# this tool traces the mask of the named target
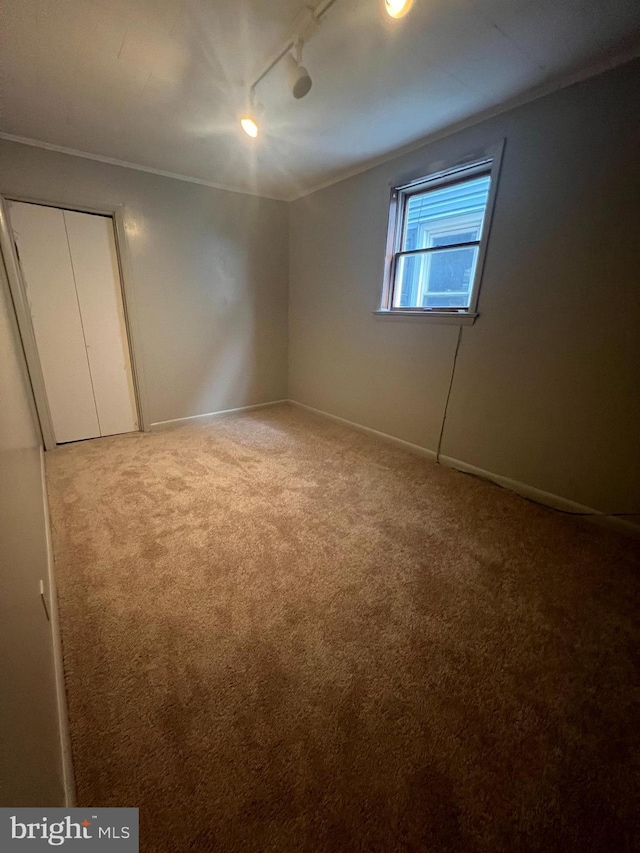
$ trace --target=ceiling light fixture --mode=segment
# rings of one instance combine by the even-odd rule
[[[249,137],[256,138],[259,134],[259,128],[257,123],[253,117],[249,116],[244,116],[246,117],[241,118],[240,123],[242,128]]]
[[[301,64],[302,60],[302,49],[303,43],[299,40],[296,44],[296,58],[290,53],[287,54],[286,59],[291,90],[294,98],[300,99],[306,96],[312,87],[312,80],[306,68]]]
[[[253,106],[256,88],[275,66],[286,57],[292,93],[295,98],[299,99],[307,95],[312,85],[312,81],[308,71],[301,63],[302,47],[312,36],[317,30],[324,16],[338,0],[323,0],[314,8],[308,6],[303,9],[294,23],[293,35],[273,58],[268,61],[262,71],[249,86],[249,103]],[[255,138],[258,134],[259,130],[255,115],[251,113],[243,117],[240,122],[244,131]],[[296,56],[291,55],[291,50],[295,50]]]
[[[384,0],[385,10],[390,17],[397,19],[402,17],[408,13],[413,3],[413,0]]]
[[[293,35],[285,44],[267,63],[248,88],[250,111],[240,119],[241,128],[251,137],[256,138],[259,134],[260,130],[256,115],[255,100],[256,88],[279,62],[284,59],[287,65],[290,85],[294,98],[300,99],[306,96],[312,87],[312,80],[306,68],[302,64],[302,47],[315,33],[325,15],[338,0],[323,0],[314,8],[306,5],[294,22]],[[386,13],[394,19],[400,18],[407,14],[413,5],[413,0],[383,0]],[[295,56],[291,54],[295,50]]]
[[[257,138],[260,131],[258,116],[263,113],[263,106],[256,102],[255,92],[253,88],[249,92],[248,106],[247,110],[240,120],[241,127],[248,136],[252,138]]]

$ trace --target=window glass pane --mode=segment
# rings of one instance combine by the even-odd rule
[[[395,277],[396,284],[394,292],[394,302],[393,307],[399,307],[404,308],[417,307],[418,294],[425,256],[421,255],[398,256]]]
[[[469,307],[471,286],[479,247],[467,247],[469,248],[454,249],[433,253],[426,257],[424,262],[425,274],[422,302],[422,307]]]
[[[469,247],[398,257],[396,271],[396,287],[393,307],[408,308],[467,308],[470,302],[471,290],[478,253],[478,246]]]
[[[429,247],[438,247],[467,242],[471,242],[479,239],[479,228],[466,231],[455,231],[449,228],[447,233],[434,236]]]
[[[490,175],[484,175],[411,195],[407,202],[401,250],[409,250],[444,245],[450,245],[471,240],[479,240],[490,187]]]

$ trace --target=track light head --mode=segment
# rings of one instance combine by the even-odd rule
[[[300,99],[306,96],[312,87],[312,80],[306,68],[302,65],[289,53],[286,59],[290,84],[294,98]]]
[[[240,121],[241,126],[245,133],[252,138],[256,138],[259,134],[259,127],[254,117],[250,115],[245,115]]]
[[[264,113],[264,108],[261,104],[257,102],[255,90],[251,88],[248,94],[248,101],[247,110],[240,119],[240,124],[245,133],[252,138],[258,137],[260,130],[259,117]]]
[[[384,0],[384,4],[385,10],[390,17],[395,18],[401,18],[409,12],[414,0]]]

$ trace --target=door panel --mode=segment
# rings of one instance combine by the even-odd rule
[[[84,333],[101,436],[134,431],[138,429],[134,391],[113,225],[109,217],[64,211],[64,216]]]
[[[52,419],[56,441],[60,443],[100,436],[100,432],[78,302],[75,287],[63,213],[60,209],[12,201],[9,205],[9,215],[17,247]]]

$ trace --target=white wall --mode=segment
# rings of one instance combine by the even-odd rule
[[[4,276],[4,269],[0,263],[0,636],[0,806],[64,806],[62,767],[51,630],[40,599],[39,582],[43,580],[48,595],[48,572],[46,534],[40,462],[40,440],[34,421],[31,397]]]
[[[0,191],[5,195],[63,205],[102,209],[124,204],[131,274],[150,421],[155,422],[286,398],[287,390],[288,217],[285,203],[224,191],[0,140]],[[47,581],[46,533],[40,466],[39,434],[34,425],[30,391],[15,330],[12,306],[0,280],[0,565],[0,644],[0,805],[64,805],[64,800],[51,633],[39,596],[39,580]]]
[[[216,189],[37,148],[0,140],[0,191],[5,195],[97,209],[125,205],[127,236],[150,421],[155,422],[286,398],[287,358],[288,221],[286,203]]]
[[[390,187],[429,172],[439,161],[462,156],[505,137],[506,147],[479,303],[480,318],[463,330],[442,442],[442,453],[468,464],[605,512],[640,511],[640,388],[639,365],[640,176],[638,105],[640,62],[636,62],[558,92],[440,140],[292,203],[290,211],[290,398],[435,451],[437,447],[459,327],[373,316],[381,291]]]

